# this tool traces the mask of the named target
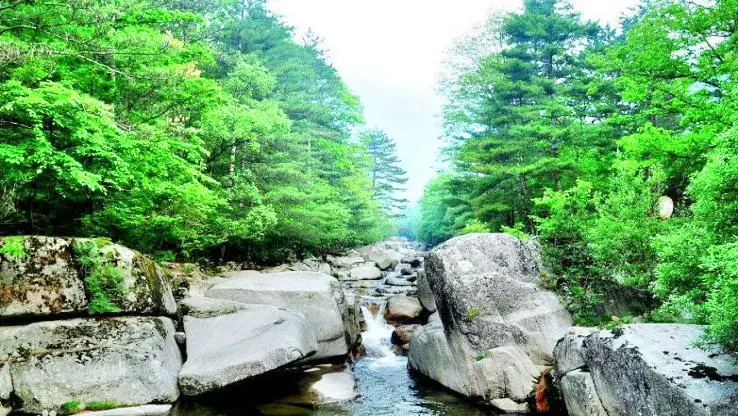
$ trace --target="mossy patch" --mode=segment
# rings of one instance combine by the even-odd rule
[[[8,256],[16,259],[25,261],[28,257],[25,247],[25,238],[22,236],[14,236],[10,237],[5,237],[0,240],[3,243],[0,247],[0,254],[4,254]]]
[[[112,259],[102,253],[98,244],[93,240],[75,240],[73,246],[76,262],[80,267],[89,301],[88,309],[90,314],[116,313],[120,312],[128,290],[125,285],[123,271],[110,263]]]
[[[77,401],[69,401],[62,404],[61,409],[62,413],[68,415],[75,414],[81,411],[82,410],[82,406],[81,402]]]
[[[481,314],[481,310],[479,307],[473,306],[474,307],[469,307],[467,310],[467,317],[471,320],[475,319],[476,318]]]
[[[96,411],[113,409],[118,407],[117,403],[113,401],[97,401],[89,402],[85,404],[85,410]]]

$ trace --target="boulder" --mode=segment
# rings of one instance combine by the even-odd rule
[[[573,370],[565,375],[560,382],[560,387],[561,393],[564,397],[567,410],[570,416],[609,416],[602,406],[598,396],[590,373],[580,370]]]
[[[443,331],[432,330],[433,336],[413,337],[410,347],[411,364],[415,369],[464,395],[490,402],[496,399],[508,398],[518,403],[525,401],[533,389],[543,367],[553,363],[553,347],[571,325],[571,318],[553,293],[541,288],[537,255],[528,245],[507,234],[470,234],[444,242],[429,253],[424,262],[425,273],[419,275],[418,285],[424,299],[432,305],[432,298],[443,324]],[[423,359],[424,353],[414,349],[444,351],[445,357],[435,353],[437,360],[446,359],[447,363]],[[424,283],[426,279],[433,296],[427,293]],[[444,348],[438,347],[443,341],[448,345]],[[446,370],[457,374],[446,374]]]
[[[738,365],[732,356],[718,349],[704,350],[694,346],[704,332],[704,327],[696,325],[668,324],[634,324],[622,326],[611,331],[604,330],[586,337],[583,342],[586,363],[601,403],[608,414],[629,415],[738,415]]]
[[[117,244],[107,244],[101,245],[93,240],[81,239],[75,239],[73,244],[78,245],[85,242],[100,245],[99,250],[100,255],[106,259],[107,263],[115,267],[122,274],[125,300],[119,306],[120,312],[129,313],[172,315],[176,314],[177,308],[168,277],[160,266],[151,259],[138,252]]]
[[[409,343],[411,340],[414,332],[422,326],[418,324],[412,324],[410,325],[401,325],[395,328],[392,334],[391,338],[391,342],[396,345],[401,346]]]
[[[13,389],[9,363],[5,362],[0,362],[0,416],[6,416],[12,412],[13,410],[11,402],[11,398],[13,393]]]
[[[394,266],[398,262],[386,252],[373,251],[368,253],[365,257],[367,261],[374,262],[379,269],[383,270],[387,270]]]
[[[12,383],[14,402],[20,405],[15,411],[38,414],[51,410],[60,412],[64,404],[73,400],[82,403],[105,401],[124,406],[173,402],[178,398],[177,378],[182,362],[180,352],[174,340],[174,324],[170,319],[155,317],[119,317],[121,318],[79,319],[40,322],[22,326],[0,327],[0,396],[7,387],[8,375]]]
[[[0,238],[0,244],[3,249],[0,253],[0,318],[23,316],[45,316],[57,314],[85,312],[88,304],[83,283],[79,276],[74,262],[72,246],[69,240],[61,238],[28,236],[29,237],[10,237]]]
[[[373,280],[382,278],[382,273],[380,269],[374,266],[359,266],[351,269],[350,274],[349,272],[348,280]]]
[[[277,306],[302,314],[310,324],[318,342],[318,351],[311,359],[323,359],[347,354],[351,340],[346,340],[357,335],[347,335],[346,329],[354,325],[351,321],[355,316],[346,311],[347,303],[338,281],[329,275],[311,272],[283,272],[285,273],[266,274],[241,278],[237,277],[217,283],[206,292],[207,297],[222,299],[248,304],[257,304]]]
[[[318,344],[310,325],[300,314],[272,306],[262,305],[249,305],[243,310],[230,314],[207,318],[198,318],[185,315],[184,324],[187,340],[187,360],[179,374],[179,385],[183,394],[192,396],[216,390],[223,387],[278,368],[309,356],[318,350]]]
[[[497,410],[503,413],[512,413],[519,414],[528,413],[528,408],[527,404],[523,403],[518,403],[508,398],[503,398],[499,399],[494,399],[490,401],[490,404]]]
[[[330,256],[330,255],[325,258],[329,264],[334,267],[339,268],[349,269],[356,265],[364,262],[364,258],[360,256],[356,255],[352,256]]]
[[[311,386],[310,390],[318,396],[317,402],[321,404],[346,402],[356,399],[359,395],[356,388],[356,381],[353,373],[350,369],[346,368],[341,371],[335,372],[330,372],[322,375],[320,379]]]
[[[594,328],[573,327],[568,330],[563,338],[559,340],[554,349],[554,353],[556,364],[556,369],[559,374],[565,374],[573,370],[581,368],[586,366],[586,359],[583,344],[585,338],[598,330]]]
[[[376,292],[381,295],[396,295],[413,296],[417,295],[417,289],[413,286],[384,286],[376,289]]]
[[[385,319],[391,323],[404,323],[416,321],[420,317],[423,310],[418,299],[413,297],[405,296],[393,296],[388,299],[385,314]]]
[[[395,270],[399,272],[403,275],[409,275],[413,273],[414,272],[413,268],[410,264],[406,263],[399,263],[395,269]]]
[[[91,300],[87,297],[90,288],[86,291],[86,275],[94,274],[95,270],[87,270],[83,274],[81,264],[93,259],[106,267],[112,267],[119,281],[118,293],[108,295],[118,312],[126,313],[160,315],[174,315],[177,309],[168,276],[154,261],[138,252],[102,239],[88,239],[80,238],[70,239],[51,237],[27,236],[23,237],[5,237],[3,241],[4,253],[0,255],[0,318],[78,314],[87,312]],[[92,310],[93,314],[104,311]]]
[[[424,269],[418,269],[418,277],[416,282],[418,289],[418,293],[419,299],[424,309],[431,313],[435,312],[437,309],[434,295],[429,285],[426,274]]]

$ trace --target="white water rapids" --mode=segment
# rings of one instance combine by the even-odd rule
[[[384,318],[384,311],[385,305],[381,305],[376,314],[372,313],[367,306],[362,306],[361,310],[367,330],[362,333],[362,341],[368,357],[377,358],[383,358],[396,357],[391,344],[391,338],[394,328],[387,323]]]

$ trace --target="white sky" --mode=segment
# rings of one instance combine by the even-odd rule
[[[309,28],[322,38],[328,57],[350,89],[359,96],[364,107],[367,125],[382,129],[397,142],[399,155],[409,176],[407,198],[415,202],[421,197],[425,184],[435,176],[441,132],[439,117],[442,103],[436,92],[446,53],[455,40],[486,20],[487,15],[494,10],[513,10],[521,7],[521,0],[269,0],[269,7],[297,30],[298,39]],[[614,26],[619,20],[620,15],[637,4],[639,0],[573,0],[572,4],[588,19],[596,19]]]

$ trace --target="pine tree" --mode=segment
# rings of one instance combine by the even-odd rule
[[[397,154],[396,143],[381,130],[374,129],[366,132],[363,139],[365,146],[371,157],[371,176],[373,197],[389,216],[400,216],[402,210],[407,206],[408,200],[396,195],[405,189],[401,186],[408,181],[406,171],[400,167],[400,161]]]

